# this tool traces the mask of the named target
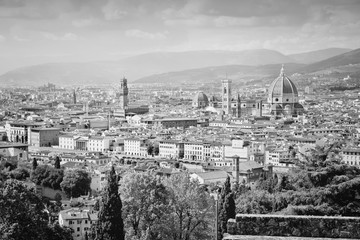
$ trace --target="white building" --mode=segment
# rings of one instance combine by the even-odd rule
[[[94,170],[91,175],[91,181],[90,188],[95,191],[100,192],[104,189],[107,184],[107,176],[106,171]]]
[[[292,162],[291,161],[291,157],[288,150],[286,149],[269,149],[265,151],[265,163],[266,165],[270,165],[282,167],[289,167],[293,166]]]
[[[59,148],[64,149],[78,150],[96,152],[106,152],[110,150],[110,144],[112,141],[112,139],[107,137],[99,136],[89,136],[91,137],[85,136],[64,135],[60,135],[59,138]]]
[[[128,155],[143,156],[148,156],[147,151],[147,143],[146,139],[134,138],[128,138],[124,139],[124,153]]]
[[[73,150],[75,146],[74,136],[70,135],[60,135],[59,138],[59,148],[65,149],[69,149]]]
[[[252,144],[251,146],[250,142],[238,139],[233,139],[231,145],[226,145],[225,148],[225,159],[231,161],[232,161],[233,156],[238,156],[240,159],[240,161],[248,161],[252,152],[251,150],[252,148]]]
[[[94,136],[92,136],[89,138],[88,145],[88,151],[99,152],[106,152],[110,150],[110,142],[112,141],[110,138]]]
[[[344,149],[342,152],[343,162],[347,163],[346,164],[359,167],[360,165],[360,149]]]
[[[184,159],[188,160],[197,161],[203,161],[204,159],[204,146],[202,142],[185,142],[184,145]]]
[[[184,159],[187,160],[197,161],[210,162],[215,163],[215,165],[219,162],[223,163],[224,161],[225,151],[225,147],[222,143],[214,142],[185,142],[184,145]]]
[[[184,155],[184,143],[174,140],[161,140],[159,143],[159,156],[165,158],[174,159],[178,159],[183,157]]]
[[[91,212],[88,210],[84,210],[77,208],[70,208],[72,209],[64,210],[59,212],[59,218],[58,216],[59,225],[63,227],[63,226],[71,228],[73,231],[72,235],[74,240],[81,240],[85,239],[86,231],[88,235],[91,233],[91,226],[95,224],[98,220],[97,216],[97,212]]]

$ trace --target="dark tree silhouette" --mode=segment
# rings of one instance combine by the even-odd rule
[[[225,200],[220,212],[219,218],[220,224],[221,236],[223,236],[223,234],[227,232],[227,221],[231,218],[233,218],[234,220],[236,213],[236,207],[234,199],[234,195],[233,193],[229,193],[225,198]]]
[[[34,190],[29,188],[21,182],[16,180],[8,180],[0,185],[0,239],[8,240],[12,239],[23,240],[34,240],[38,239],[49,240],[68,240],[72,239],[71,232],[69,229],[60,227],[58,224],[49,224],[48,215],[45,211],[45,206],[44,204]]]
[[[117,176],[113,165],[108,178],[108,184],[102,199],[100,206],[100,210],[98,216],[98,222],[95,228],[95,240],[124,240],[125,233],[124,232],[124,225],[122,217],[122,204],[118,190],[118,185]]]
[[[38,165],[37,160],[35,157],[32,162],[32,169],[35,170],[36,170],[36,169]]]
[[[60,161],[61,161],[59,156],[56,156],[54,166],[56,169],[60,169]]]
[[[67,170],[63,179],[63,180],[60,185],[63,191],[70,197],[78,197],[82,195],[87,194],[90,190],[91,178],[88,173],[84,170],[80,169],[76,169],[74,170]]]
[[[224,183],[224,184],[221,190],[220,197],[218,203],[218,216],[220,216],[222,211],[223,211],[222,209],[224,205],[227,194],[228,196],[231,192],[231,188],[230,177],[228,176]],[[221,239],[222,239],[222,225],[220,217],[218,220],[218,238]]]

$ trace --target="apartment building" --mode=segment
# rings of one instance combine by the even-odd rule
[[[344,149],[342,152],[343,162],[344,162],[349,165],[354,166],[360,167],[360,150],[359,148],[357,149]]]
[[[164,158],[175,159],[179,159],[184,157],[184,143],[179,141],[173,140],[161,140],[159,143],[159,156]]]
[[[98,221],[97,212],[92,211],[83,209],[76,208],[72,208],[70,209],[64,210],[59,212],[58,221],[59,221],[59,225],[63,227],[68,227],[72,229],[73,231],[72,235],[74,240],[84,240],[87,232],[88,236],[91,232],[91,227]]]
[[[138,138],[127,138],[125,139],[124,140],[124,153],[128,155],[143,156],[147,156],[147,141],[146,139]]]

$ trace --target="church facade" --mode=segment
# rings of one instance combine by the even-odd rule
[[[197,94],[193,102],[193,106],[197,108],[203,108],[208,105],[217,108],[221,108],[222,114],[231,116],[235,118],[239,118],[246,115],[248,116],[261,117],[265,116],[279,117],[294,116],[301,115],[304,110],[303,106],[299,102],[299,98],[297,88],[296,86],[284,72],[284,67],[282,66],[280,74],[271,84],[268,90],[267,99],[255,99],[242,101],[239,94],[234,97],[231,86],[232,81],[229,79],[224,79],[221,81],[222,85],[221,90],[221,101],[212,96],[208,101],[205,93]],[[206,97],[206,104],[201,104],[201,100],[205,98],[202,96]]]

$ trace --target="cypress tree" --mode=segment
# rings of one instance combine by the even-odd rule
[[[118,191],[118,185],[117,176],[115,172],[114,166],[112,166],[108,179],[108,183],[100,205],[100,210],[98,214],[98,222],[96,226],[96,235],[95,240],[124,240],[125,233],[124,232],[124,225],[122,217],[122,203]]]
[[[219,200],[220,206],[222,206],[225,200],[226,196],[230,193],[231,193],[231,188],[230,177],[228,176],[221,190],[220,197],[220,202]]]
[[[60,169],[60,157],[58,156],[56,156],[54,166],[56,169]]]
[[[32,169],[35,170],[36,170],[36,169],[38,165],[36,158],[34,158],[32,162]]]
[[[219,215],[218,224],[218,235],[219,239],[222,239],[222,226],[221,215],[224,203],[227,195],[231,193],[231,188],[230,177],[228,176],[221,190],[220,197],[218,203],[218,217]]]
[[[227,221],[231,218],[235,218],[236,212],[236,207],[234,199],[234,195],[233,193],[229,193],[226,197],[220,212],[219,221],[220,222],[219,226],[221,235],[219,236],[221,240],[223,235],[223,234],[227,232]]]

